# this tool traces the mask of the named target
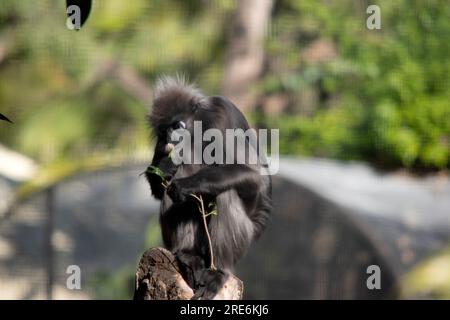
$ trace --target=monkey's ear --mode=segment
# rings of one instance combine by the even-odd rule
[[[73,28],[78,31],[84,24],[89,16],[91,9],[92,4],[92,0],[66,0],[66,12],[69,18],[71,18],[73,14],[73,10],[69,10],[70,7],[74,5],[78,7],[80,11],[79,24],[80,25]]]

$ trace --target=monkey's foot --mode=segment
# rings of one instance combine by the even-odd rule
[[[243,289],[243,282],[233,275],[222,270],[203,269],[198,281],[199,285],[195,292],[194,296],[190,299],[195,300],[238,300],[242,299]]]

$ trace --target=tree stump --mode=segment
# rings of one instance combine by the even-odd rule
[[[190,300],[194,294],[194,290],[188,286],[181,274],[179,266],[173,254],[164,248],[157,247],[149,249],[142,255],[137,270],[135,280],[135,285],[134,300]],[[216,300],[238,300],[242,299],[243,293],[243,285],[242,281],[233,275],[231,275],[213,299]]]

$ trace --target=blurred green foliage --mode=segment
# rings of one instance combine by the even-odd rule
[[[266,126],[280,127],[281,152],[351,159],[363,159],[387,167],[405,167],[448,168],[450,164],[450,18],[450,5],[448,1],[437,0],[425,1],[375,1],[381,8],[382,30],[370,30],[365,27],[367,3],[351,1],[328,2],[322,1],[294,1],[280,1],[274,20],[274,34],[269,41],[269,54],[277,58],[278,73],[268,73],[262,87],[266,92],[283,91],[294,99],[298,92],[318,87],[327,98],[320,100],[310,114],[287,115],[277,118],[266,118]],[[310,43],[309,39],[327,39],[336,45],[338,55],[336,59],[319,64],[305,62],[301,54]],[[299,21],[295,25],[285,21]]]
[[[275,117],[257,106],[251,117],[257,126],[280,128],[281,153],[349,159],[361,159],[386,167],[398,167],[440,169],[450,167],[450,111],[449,100],[450,4],[444,0],[417,1],[403,0],[393,1],[385,0],[375,1],[381,8],[381,30],[367,30],[367,1],[351,1],[281,0],[275,2],[272,19],[265,45],[267,59],[265,72],[254,87],[261,101],[270,96],[279,95],[289,101]],[[0,75],[0,111],[13,120],[15,125],[0,125],[0,142],[28,155],[42,163],[78,158],[95,150],[142,150],[148,147],[148,131],[145,119],[148,106],[124,91],[115,75],[95,81],[104,62],[112,60],[132,69],[150,84],[162,73],[184,72],[209,94],[220,92],[227,45],[227,32],[236,4],[234,0],[194,1],[170,0],[94,1],[91,16],[80,32],[69,31],[65,26],[64,1],[53,0],[31,1],[4,0],[0,5]],[[307,52],[314,41],[325,41],[335,48],[334,57],[314,62],[307,58]]]
[[[440,252],[430,257],[416,266],[404,276],[399,285],[400,291],[400,298],[405,299],[450,299],[450,248],[446,248]]]
[[[148,148],[149,136],[146,120],[148,105],[129,95],[118,83],[120,79],[112,75],[96,82],[96,78],[102,71],[102,64],[110,60],[132,70],[151,85],[156,77],[164,73],[169,74],[181,71],[201,80],[198,84],[208,89],[217,90],[221,80],[221,52],[225,20],[234,7],[232,1],[220,0],[206,4],[202,1],[187,2],[179,0],[149,1],[139,0],[127,2],[119,0],[93,1],[91,16],[81,31],[76,32],[67,29],[65,23],[65,1],[44,0],[37,2],[29,0],[19,1],[7,0],[0,3],[0,51],[6,53],[0,59],[0,111],[15,121],[15,126],[0,126],[0,142],[32,157],[42,164],[63,159],[76,159],[99,150],[140,150]]]
[[[134,292],[134,284],[135,266],[130,265],[121,268],[120,270],[114,272],[102,271],[97,272],[90,280],[88,284],[89,289],[91,290],[95,299],[104,300],[131,300]]]

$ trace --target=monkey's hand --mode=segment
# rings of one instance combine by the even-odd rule
[[[167,189],[167,193],[174,203],[180,203],[184,202],[195,199],[189,195],[193,193],[188,179],[186,178],[181,178],[179,179],[175,179],[172,181]]]
[[[169,157],[166,157],[160,160],[158,167],[163,172],[165,181],[168,182],[170,182],[177,171],[178,167],[178,166],[175,165]]]
[[[169,157],[164,157],[160,161],[156,163],[152,163],[152,167],[157,167],[162,174],[158,174],[152,171],[147,170],[146,175],[147,179],[149,182],[151,187],[152,193],[156,198],[161,200],[163,196],[165,189],[164,185],[170,182],[177,171],[178,167],[174,165],[172,161]]]

